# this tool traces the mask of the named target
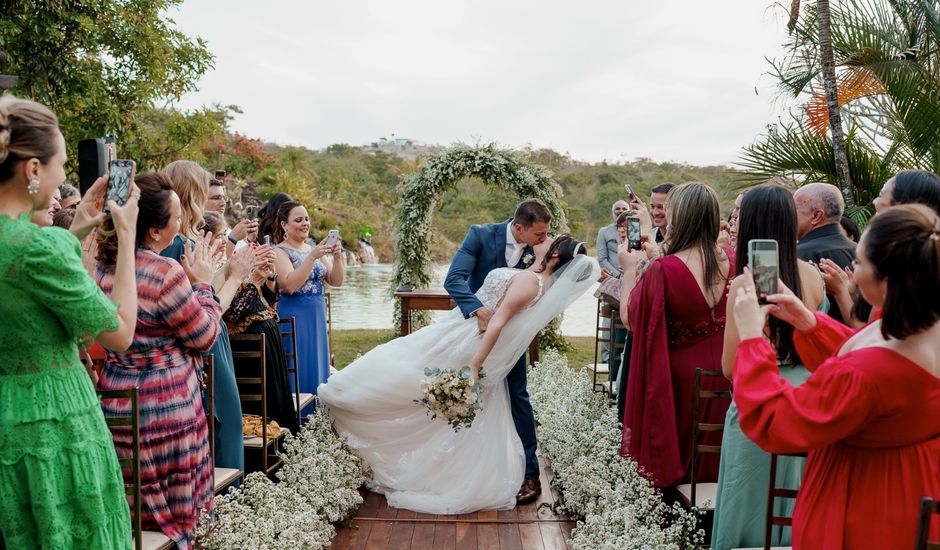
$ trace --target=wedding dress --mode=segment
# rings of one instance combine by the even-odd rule
[[[389,506],[433,514],[461,514],[483,509],[509,509],[515,506],[515,495],[523,481],[524,453],[514,426],[505,378],[536,334],[593,284],[600,271],[594,258],[578,256],[544,282],[545,293],[507,323],[483,366],[483,408],[477,414],[472,426],[456,432],[443,420],[429,418],[424,407],[414,401],[420,397],[419,385],[426,367],[457,368],[468,364],[482,341],[475,318],[465,319],[456,307],[439,322],[375,348],[351,363],[318,388],[319,400],[327,406],[337,432],[346,437],[349,445],[372,469],[370,489],[386,495]],[[501,268],[491,271],[476,295],[486,307],[495,310],[513,278],[524,273],[519,269]],[[543,282],[540,274],[540,295]]]

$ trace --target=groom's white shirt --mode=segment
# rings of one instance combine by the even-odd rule
[[[525,247],[525,243],[519,243],[514,236],[512,230],[513,221],[511,219],[507,226],[506,250],[505,251],[506,265],[509,267],[515,267],[521,259],[522,253]]]

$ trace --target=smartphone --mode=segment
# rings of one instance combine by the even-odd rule
[[[269,235],[265,235],[264,238],[264,244],[268,246],[271,246],[271,236]]]
[[[748,266],[754,278],[759,303],[763,304],[767,303],[767,295],[778,293],[779,268],[778,247],[776,240],[760,239],[753,239],[748,242]]]
[[[630,200],[634,200],[637,196],[634,192],[631,185],[629,184],[625,184],[625,189],[627,190]]]
[[[134,175],[135,169],[134,160],[118,159],[110,161],[108,187],[105,200],[104,212],[110,214],[110,210],[108,206],[108,201],[114,200],[119,206],[123,206],[127,201]]]
[[[224,170],[216,170],[215,173],[215,178],[221,181],[225,179],[226,175],[226,171]]]
[[[256,219],[257,215],[257,206],[253,205],[250,205],[246,207],[246,213],[247,219],[252,220]]]
[[[332,229],[329,233],[325,240],[325,244],[331,248],[338,242],[339,238],[339,229]]]
[[[627,220],[627,238],[630,248],[634,250],[641,250],[641,234],[640,219],[636,217],[629,217]]]

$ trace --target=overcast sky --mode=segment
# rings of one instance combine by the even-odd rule
[[[504,146],[550,147],[581,160],[619,162],[641,157],[698,164],[728,164],[735,160],[742,146],[750,143],[782,111],[764,58],[777,56],[785,33],[782,10],[768,8],[772,0],[613,0],[609,1],[507,0],[304,1],[300,0],[188,0],[169,14],[184,33],[203,37],[216,58],[215,68],[202,78],[199,91],[183,98],[182,107],[218,102],[239,105],[244,112],[233,121],[232,129],[267,141],[319,149],[333,143],[367,144],[392,135],[431,144],[496,142]]]

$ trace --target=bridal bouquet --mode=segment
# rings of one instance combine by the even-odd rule
[[[463,427],[470,427],[483,404],[480,397],[484,390],[483,383],[471,381],[471,369],[468,365],[458,369],[452,369],[426,368],[424,372],[427,379],[421,381],[420,388],[423,397],[414,402],[425,407],[432,419],[440,416],[446,419],[456,432]],[[481,381],[484,377],[482,371],[479,376]]]

